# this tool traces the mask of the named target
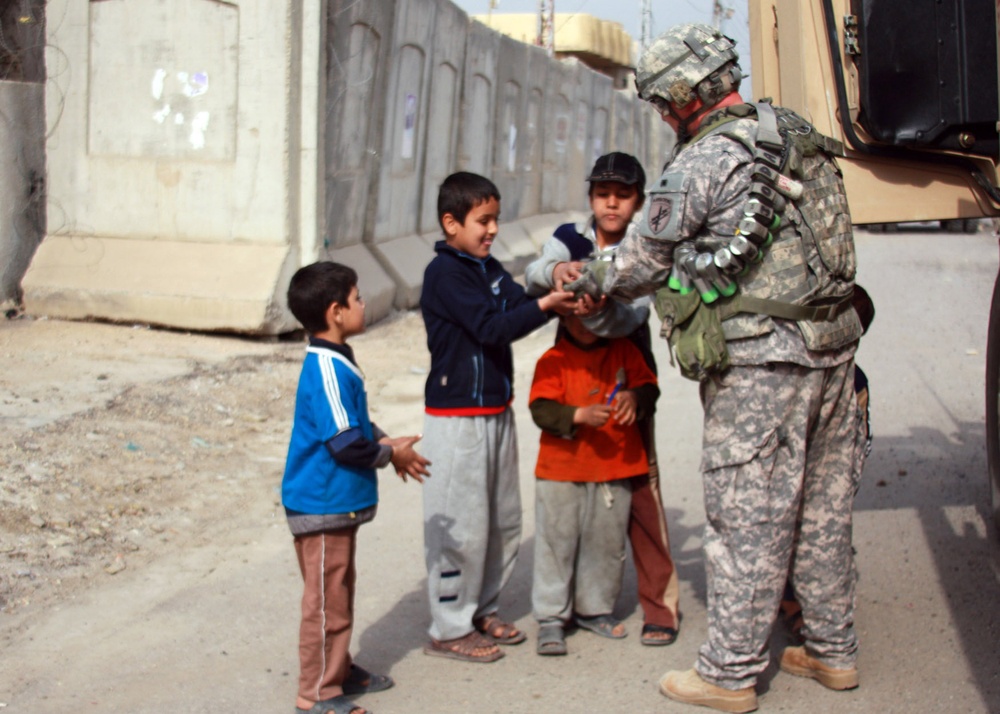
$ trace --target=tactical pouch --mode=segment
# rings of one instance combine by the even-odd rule
[[[797,323],[807,348],[813,351],[839,349],[858,340],[863,332],[857,312],[852,308],[848,308],[831,321],[801,321]]]
[[[715,306],[704,303],[696,291],[682,294],[665,287],[655,293],[655,308],[661,320],[661,336],[668,340],[671,347],[671,363],[676,360],[682,374],[685,378],[700,382],[708,379],[711,373],[720,372],[730,366],[726,342],[718,312]]]

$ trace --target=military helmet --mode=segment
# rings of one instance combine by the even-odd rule
[[[676,26],[665,32],[652,42],[640,58],[636,70],[636,86],[641,99],[652,102],[657,96],[681,109],[697,97],[696,89],[700,83],[729,64],[735,64],[738,59],[734,41],[724,35],[718,30],[706,24],[695,23]]]

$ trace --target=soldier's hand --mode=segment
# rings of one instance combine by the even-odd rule
[[[581,277],[571,283],[565,285],[565,289],[573,292],[579,297],[588,295],[595,300],[599,300],[603,294],[603,286],[605,275],[610,265],[609,261],[596,260],[583,265]]]

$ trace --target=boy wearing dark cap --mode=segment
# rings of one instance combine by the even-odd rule
[[[588,260],[612,260],[616,246],[627,234],[639,228],[632,218],[642,208],[645,197],[645,174],[637,158],[622,152],[612,152],[597,159],[588,178],[591,217],[581,224],[567,223],[559,226],[543,247],[541,256],[525,269],[526,292],[532,296],[542,295],[578,278],[581,266]],[[652,417],[640,424],[649,458],[649,475],[634,479],[628,531],[637,575],[639,600],[644,614],[641,642],[648,646],[669,645],[676,639],[679,622],[679,590],[678,579],[670,553],[669,537],[660,494]],[[585,327],[594,334],[609,338],[626,336],[640,349],[648,366],[655,374],[656,368],[651,348],[648,297],[633,303],[612,301],[595,305],[585,296],[586,304],[580,313]]]

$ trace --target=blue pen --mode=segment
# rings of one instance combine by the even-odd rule
[[[624,385],[625,379],[625,374],[624,369],[620,368],[616,375],[616,384],[613,390],[607,400],[606,405],[611,405],[615,397],[619,391]]]

